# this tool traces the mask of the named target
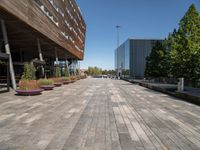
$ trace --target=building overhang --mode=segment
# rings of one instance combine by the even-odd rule
[[[73,59],[82,60],[83,58],[84,52],[73,49],[66,41],[63,41],[59,40],[58,42],[45,35],[40,29],[32,26],[20,18],[15,14],[10,11],[9,11],[0,5],[0,19],[4,20],[6,25],[9,43],[11,48],[11,50],[19,49],[23,49],[30,52],[33,52],[37,50],[37,38],[39,38],[43,53],[50,56],[54,57],[55,55],[55,49],[57,50],[58,56],[61,59]],[[0,29],[0,37],[2,37],[2,32]]]

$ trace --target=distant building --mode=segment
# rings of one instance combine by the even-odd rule
[[[146,58],[151,52],[153,46],[155,45],[156,41],[163,41],[160,39],[129,39],[126,41],[120,46],[115,50],[115,68],[118,74],[118,76],[124,76],[134,78],[144,78],[144,74],[146,62]]]

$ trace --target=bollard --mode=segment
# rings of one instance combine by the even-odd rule
[[[179,79],[178,84],[178,92],[183,92],[184,90],[184,78],[179,78],[178,81]]]

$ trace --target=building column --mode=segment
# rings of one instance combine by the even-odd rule
[[[75,77],[76,75],[76,64],[75,66],[76,60],[73,60],[73,67]]]
[[[80,61],[77,60],[77,67],[79,75],[78,73],[79,76],[80,74]]]
[[[69,76],[71,76],[70,73],[68,60],[66,58],[66,61],[65,61],[67,69]]]
[[[43,61],[43,57],[41,47],[39,38],[37,38],[37,43],[39,55],[40,61]]]
[[[44,61],[42,53],[42,51],[39,38],[37,38],[37,48],[38,46],[39,57],[40,61]],[[45,71],[44,70],[44,66],[42,64],[42,75],[44,78],[44,75],[46,79]]]
[[[7,67],[8,65],[7,70],[7,91],[10,91],[10,79],[9,66],[9,59],[7,62]]]
[[[13,65],[12,58],[10,50],[10,48],[8,40],[7,32],[5,22],[4,20],[0,20],[1,22],[2,31],[4,40],[5,48],[6,52],[9,56],[9,65],[11,78],[12,84],[13,89],[16,89],[16,81],[14,69]]]
[[[59,61],[57,53],[57,49],[55,47],[55,53],[56,61],[56,65],[59,65]]]

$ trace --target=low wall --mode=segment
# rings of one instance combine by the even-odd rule
[[[164,93],[177,98],[190,102],[195,104],[200,105],[200,96],[192,95],[192,93],[183,92],[179,92],[175,90],[174,91],[172,90],[157,86],[153,85],[149,83],[142,82],[138,82],[133,80],[122,79],[124,80],[132,83],[137,84],[144,87],[160,92]]]

